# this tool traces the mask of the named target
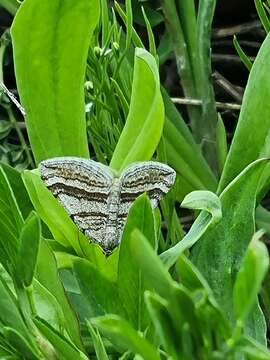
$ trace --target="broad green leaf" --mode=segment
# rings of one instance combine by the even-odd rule
[[[185,255],[181,255],[178,261],[177,260],[176,268],[178,273],[181,280],[181,284],[182,284],[190,290],[195,291],[200,289],[204,289],[208,294],[208,296],[212,296],[212,292],[208,284],[202,275],[194,265]]]
[[[0,261],[8,272],[15,271],[15,267],[17,251],[21,229],[23,224],[23,218],[10,185],[7,177],[2,167],[0,167]]]
[[[41,318],[48,322],[52,326],[59,331],[61,331],[66,328],[66,322],[64,312],[64,308],[63,310],[53,294],[49,292],[47,288],[38,281],[36,279],[33,283],[33,296],[35,303],[36,310],[36,314]]]
[[[182,285],[178,285],[171,277],[159,258],[149,244],[147,240],[139,230],[134,230],[131,238],[133,253],[135,258],[142,271],[142,276],[146,284],[150,290],[154,289],[156,293],[168,302],[167,310],[170,316],[171,324],[174,333],[180,338],[186,322],[193,330],[193,335],[196,341],[200,341],[201,334],[197,331],[198,327],[198,322],[195,315],[195,306],[191,294]],[[178,353],[180,359],[183,351],[183,343],[179,341],[175,345],[176,353]]]
[[[197,210],[203,210],[209,212],[212,216],[215,221],[215,222],[219,222],[222,217],[221,203],[220,202],[219,198],[213,193],[209,191],[194,191],[186,196],[183,201],[181,205],[184,208],[192,209]]]
[[[194,265],[185,255],[181,255],[176,265],[176,269],[179,275],[180,280],[182,285],[184,285],[187,289],[195,294],[202,290],[206,294],[211,305],[211,316],[218,319],[218,329],[219,335],[223,335],[225,339],[229,337],[231,333],[231,329],[229,324],[223,313],[220,308],[215,299],[213,293],[208,284],[202,275]]]
[[[268,64],[268,60],[270,56],[270,35],[268,35],[260,49],[252,68],[244,96],[241,110],[237,126],[230,150],[227,158],[220,182],[218,191],[221,192],[246,166],[260,157],[266,156],[270,155],[270,139],[269,135],[270,123],[270,104],[268,100],[270,96],[270,76]]]
[[[60,203],[46,187],[36,170],[32,171],[26,170],[23,174],[23,180],[35,209],[40,217],[48,227],[56,240],[58,242],[66,248],[73,248],[78,256],[85,257],[101,268],[103,268],[107,262],[106,258],[99,245],[90,242],[90,240],[85,237],[72,220],[64,208]],[[113,262],[114,258],[112,255],[109,262]]]
[[[134,229],[139,229],[149,241],[153,248],[155,247],[155,240],[154,217],[152,208],[148,197],[144,194],[137,199],[130,209],[128,219],[124,231],[120,246],[118,269],[118,280],[117,280],[119,295],[128,313],[130,323],[137,329],[144,330],[148,324],[143,299],[144,291],[145,289],[140,269],[136,261],[133,256],[133,252],[130,243],[131,239],[131,235]]]
[[[55,259],[52,251],[44,239],[41,240],[39,254],[36,271],[36,276],[38,280],[56,299],[62,310],[64,314],[65,320],[65,327],[71,339],[76,345],[78,347],[82,350],[82,345],[80,336],[79,327],[78,321],[74,312],[67,298],[62,284],[59,278]]]
[[[254,213],[258,184],[262,173],[268,162],[266,159],[254,162],[243,171],[223,192],[220,197],[222,208],[223,217],[215,227],[208,229],[193,248],[191,254],[192,261],[206,279],[212,289],[217,300],[220,305],[224,310],[226,315],[231,322],[234,323],[233,308],[233,287],[237,273],[255,229],[254,218]],[[259,338],[261,342],[264,335],[264,331],[263,327],[252,328],[260,333]],[[256,319],[259,321],[260,316]]]
[[[3,330],[3,334],[8,341],[10,345],[14,347],[19,353],[23,358],[31,360],[38,360],[41,358],[41,354],[34,348],[28,342],[16,329],[8,327],[4,327]],[[33,340],[34,342],[34,337]]]
[[[268,252],[266,247],[263,243],[259,241],[259,237],[264,233],[262,232],[257,232],[254,236],[249,246],[241,267],[237,275],[233,291],[235,312],[238,319],[243,323],[251,310],[254,304],[257,300],[257,296],[259,292],[264,278],[268,269],[269,265],[269,259]]]
[[[95,350],[96,356],[97,356],[97,360],[109,360],[109,358],[106,352],[106,350],[104,344],[98,331],[96,331],[90,322],[91,321],[87,321],[87,326],[91,336]]]
[[[0,319],[1,323],[8,327],[15,329],[23,337],[29,341],[30,341],[30,337],[29,332],[22,317],[21,312],[18,307],[17,302],[13,294],[8,287],[2,277],[0,277],[0,308],[1,310],[0,315]]]
[[[110,166],[120,172],[128,165],[134,162],[151,159],[158,144],[162,133],[164,121],[164,109],[162,97],[160,91],[159,77],[157,65],[153,56],[143,49],[137,48],[135,52],[135,59],[133,81],[130,108],[127,120],[116,147],[112,158]]]
[[[14,56],[17,83],[22,103],[27,113],[26,122],[31,145],[37,163],[46,158],[71,155],[83,157],[89,156],[86,132],[85,110],[84,103],[84,81],[88,49],[92,34],[99,19],[99,0],[78,0],[74,2],[67,0],[45,0],[41,2],[37,0],[25,0],[18,11],[11,30],[13,42]],[[76,25],[70,27],[71,23]]]
[[[104,335],[108,336],[113,343],[118,346],[127,350],[131,350],[135,354],[142,355],[143,359],[152,360],[158,360],[160,359],[158,351],[145,339],[126,321],[122,319],[118,316],[112,315],[108,315],[102,317],[91,319],[91,323],[97,327]]]
[[[48,339],[55,349],[60,359],[71,360],[77,359],[80,360],[87,360],[88,358],[84,353],[79,350],[76,346],[61,334],[57,331],[48,323],[42,319],[37,317],[34,321],[36,326],[47,339]]]
[[[159,257],[156,254],[146,238],[137,228],[132,232],[130,242],[133,255],[142,271],[143,276],[145,279],[147,285],[150,289],[154,288],[161,297],[167,298],[171,291],[173,285],[173,281],[170,276]]]
[[[22,179],[21,172],[17,170],[6,164],[1,164],[3,170],[6,175],[15,197],[19,208],[25,220],[27,218],[30,213],[33,209],[33,206],[31,202],[28,194]]]
[[[79,242],[79,238],[83,236],[73,222],[61,204],[54,197],[52,193],[48,190],[38,174],[27,169],[23,174],[23,180],[24,182],[31,200],[38,214],[47,225],[56,240],[66,247],[73,247],[80,256],[82,253]]]
[[[160,257],[167,268],[170,268],[178,259],[181,254],[186,250],[192,247],[204,234],[208,230],[215,226],[220,220],[222,216],[221,204],[219,198],[215,194],[208,191],[194,191],[186,196],[182,203],[182,206],[193,209],[199,209],[203,211],[197,218],[189,231],[179,243],[162,253]]]
[[[37,260],[39,248],[41,233],[41,228],[40,221],[36,214],[33,211],[26,220],[21,232],[20,237],[20,242],[18,250],[17,261],[17,267],[16,272],[18,283],[20,282],[26,287],[31,285],[34,276]]]
[[[270,358],[270,352],[267,348],[249,337],[245,336],[240,343],[239,349],[239,353],[247,355],[249,360],[269,360]]]
[[[0,202],[1,218],[7,217],[6,218],[11,225],[11,228],[14,229],[14,234],[18,235],[20,232],[23,223],[23,219],[17,203],[14,194],[10,185],[7,177],[2,167],[0,167]]]
[[[116,283],[112,281],[106,277],[92,264],[88,261],[83,259],[78,258],[74,263],[74,271],[82,293],[85,298],[88,302],[89,306],[89,313],[92,317],[106,314],[111,313],[118,314],[126,318],[126,314],[123,305],[123,300],[120,299]]]

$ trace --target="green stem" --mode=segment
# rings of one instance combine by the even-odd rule
[[[3,63],[4,55],[6,48],[6,46],[2,44],[0,47],[0,82],[3,82]]]
[[[172,37],[174,46],[178,71],[181,77],[181,79],[186,96],[189,97],[194,96],[194,92],[195,92],[190,63],[187,49],[187,45],[184,36],[181,24],[179,19],[176,5],[174,0],[163,0],[162,5],[163,10],[167,25],[169,31]]]
[[[216,130],[218,118],[216,107],[214,90],[211,78],[212,71],[211,64],[211,35],[212,23],[217,0],[201,0],[200,3],[197,20],[198,56],[197,67],[198,89],[199,97],[202,101],[202,117],[200,120],[200,124],[198,128],[200,132],[199,137],[201,139],[203,152],[208,162],[216,173],[218,172],[217,150],[216,137]],[[191,128],[197,128],[198,124],[193,123]]]
[[[14,128],[16,131],[20,142],[25,152],[29,163],[32,168],[34,168],[35,167],[34,162],[32,158],[32,156],[28,146],[26,142],[22,131],[20,126],[19,126],[15,117],[11,109],[9,108],[6,109],[11,123]]]
[[[34,318],[37,314],[37,312],[34,299],[33,287],[32,285],[27,287],[26,286],[26,291],[29,303],[30,309],[33,317],[34,315]]]

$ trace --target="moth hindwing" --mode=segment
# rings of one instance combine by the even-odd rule
[[[137,197],[143,193],[147,193],[151,201],[152,206],[156,207],[160,199],[169,191],[175,180],[175,171],[167,165],[160,163],[151,161],[134,163],[127,167],[119,177],[108,167],[95,161],[76,157],[60,157],[47,160],[41,162],[40,167],[41,177],[49,189],[53,194],[61,203],[72,218],[80,230],[88,237],[99,244],[108,256],[118,244],[119,245],[130,207]]]

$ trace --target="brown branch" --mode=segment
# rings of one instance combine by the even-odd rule
[[[188,105],[195,106],[200,106],[202,105],[202,101],[197,99],[183,98],[171,98],[172,101],[176,104]],[[216,107],[220,109],[227,110],[235,110],[239,111],[241,109],[241,105],[240,104],[230,103],[220,102],[216,102]]]

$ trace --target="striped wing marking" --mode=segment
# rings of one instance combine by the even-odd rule
[[[74,157],[60,157],[43,161],[40,165],[41,177],[54,196],[59,200],[81,231],[98,243],[102,246],[104,234],[108,217],[108,207],[107,203],[111,187],[114,177],[113,172],[106,166],[91,160]]]

